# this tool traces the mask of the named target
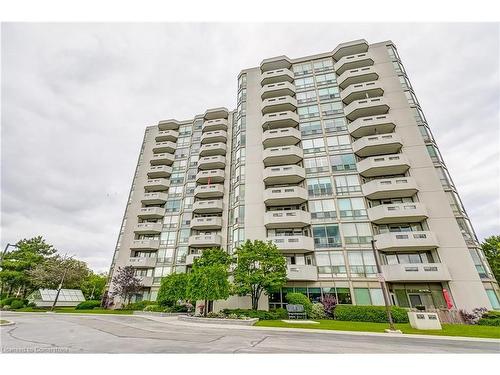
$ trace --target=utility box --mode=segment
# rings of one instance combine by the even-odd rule
[[[412,328],[423,330],[441,330],[442,328],[439,319],[438,315],[436,313],[420,312],[408,312],[409,321]]]

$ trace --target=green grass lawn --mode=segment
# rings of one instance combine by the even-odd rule
[[[9,321],[1,319],[0,320],[0,324],[5,324],[9,323]]]
[[[286,323],[280,320],[262,320],[256,323],[256,326],[269,327],[296,328],[318,329],[325,330],[355,331],[374,332],[382,333],[388,328],[388,324],[384,323],[353,322],[349,321],[318,320],[319,324],[294,324]],[[418,330],[411,327],[407,322],[406,324],[395,324],[396,328],[407,334],[416,334],[446,336],[456,336],[500,339],[500,327],[468,325],[442,324],[442,330]]]
[[[71,307],[58,307],[53,311],[56,313],[64,313],[87,314],[112,314],[125,315],[129,315],[134,312],[130,310],[115,310],[97,309],[81,310],[77,310]],[[22,309],[13,310],[11,311],[22,312],[46,312],[50,309],[35,308],[27,307]]]

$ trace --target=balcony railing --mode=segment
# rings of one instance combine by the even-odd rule
[[[128,261],[128,265],[137,268],[151,268],[155,267],[157,261],[156,257],[130,257]]]
[[[382,95],[382,97],[371,98],[359,100],[356,100],[352,102],[344,108],[344,112],[349,120],[353,121],[361,117],[372,116],[376,116],[384,114],[388,112],[390,108],[386,99]]]
[[[226,159],[224,156],[220,155],[216,155],[212,156],[208,156],[199,158],[198,163],[198,168],[203,170],[214,169],[224,169],[226,165]]]
[[[265,189],[264,194],[264,201],[267,206],[297,205],[303,203],[307,201],[308,195],[307,190],[299,186],[290,186],[286,187],[270,188]]]
[[[386,281],[393,282],[429,282],[450,281],[451,277],[447,267],[441,263],[419,263],[417,264],[413,263],[411,264],[400,264],[382,265],[382,272]]]
[[[281,83],[270,84],[263,86],[261,90],[261,98],[262,100],[274,97],[289,96],[295,96],[296,89],[295,85],[289,82],[279,82]]]
[[[194,202],[193,207],[193,212],[198,213],[215,213],[222,212],[223,210],[223,204],[222,200],[218,199],[216,200],[206,200],[198,201]]]
[[[413,177],[396,177],[398,178],[380,179],[372,180],[362,185],[362,191],[365,196],[370,199],[382,199],[395,198],[410,197],[416,194],[418,190],[416,182]]]
[[[174,142],[168,141],[164,141],[160,142],[156,142],[154,147],[153,148],[153,153],[157,154],[158,153],[174,153],[176,148],[176,144]]]
[[[169,130],[177,130],[179,127],[181,123],[179,121],[172,119],[168,119],[170,120],[165,120],[161,121],[158,123],[158,127],[160,131]]]
[[[276,147],[283,146],[296,145],[301,139],[301,134],[299,130],[295,128],[281,128],[277,129],[269,130],[263,132],[263,143],[264,147]]]
[[[173,130],[162,130],[164,131],[159,131],[157,135],[155,137],[155,141],[158,142],[168,141],[175,142],[177,141],[179,134],[177,131]]]
[[[299,162],[303,159],[303,151],[301,147],[295,146],[282,146],[265,149],[263,152],[263,160],[265,166],[271,166],[291,164],[295,164]]]
[[[159,240],[149,239],[143,239],[141,240],[133,240],[133,241],[130,248],[134,250],[155,250],[159,248]]]
[[[401,250],[399,251],[418,250],[430,250],[439,247],[436,237],[432,231],[415,231],[413,232],[392,232],[375,235],[376,245],[377,249],[384,251],[394,251]]]
[[[158,191],[164,191],[169,189],[170,183],[168,179],[164,178],[158,178],[156,179],[148,179],[146,182],[144,187],[146,191],[153,191],[151,192]]]
[[[208,185],[203,185],[195,187],[194,196],[198,198],[209,198],[222,197],[224,193],[224,186],[221,184],[212,184]]]
[[[403,144],[402,140],[397,134],[391,133],[389,134],[384,134],[368,136],[363,137],[357,140],[352,144],[352,148],[355,154],[361,157],[373,156],[376,155],[393,154],[397,153],[401,148]]]
[[[217,216],[211,216],[209,217],[196,217],[191,219],[190,225],[191,229],[198,230],[214,230],[221,229],[222,225],[222,218]]]
[[[313,265],[287,265],[287,279],[291,281],[317,281],[318,279],[317,267]]]
[[[170,176],[172,172],[172,168],[171,166],[163,165],[159,165],[155,166],[151,166],[148,170],[147,174],[148,178],[163,178],[168,177]]]
[[[305,179],[305,169],[297,165],[286,165],[282,166],[279,166],[264,168],[263,179],[266,185],[289,184],[297,184]]]
[[[396,122],[391,114],[383,114],[383,115],[363,117],[358,118],[354,121],[348,124],[348,130],[352,136],[357,138],[372,135],[389,133],[393,132],[396,125]]]
[[[295,111],[297,107],[297,101],[294,97],[288,96],[284,96],[269,98],[264,100],[261,106],[261,110],[263,114],[266,114],[274,112]]]
[[[209,120],[204,122],[202,126],[202,132],[208,132],[212,131],[221,130],[227,131],[228,125],[228,120],[226,119],[218,118],[220,119]]]
[[[191,247],[220,247],[222,243],[222,239],[220,235],[216,234],[206,234],[202,235],[194,235],[189,237],[188,244]]]
[[[140,234],[158,234],[161,232],[163,224],[161,223],[139,223],[134,227],[134,232]]]
[[[147,219],[150,218],[154,218],[158,219],[164,217],[165,213],[165,208],[159,207],[144,207],[139,209],[138,217]]]
[[[275,211],[266,211],[264,218],[264,224],[268,229],[275,228],[290,228],[303,227],[311,224],[311,216],[310,212],[305,211],[301,210],[277,210]]]
[[[173,164],[174,160],[174,155],[170,153],[162,153],[158,154],[154,154],[150,162],[152,166],[153,165],[169,165]]]
[[[334,64],[334,70],[336,71],[337,75],[341,75],[343,73],[347,70],[355,69],[373,65],[374,64],[374,60],[370,52],[364,52],[362,53],[345,56],[343,57]]]
[[[200,154],[199,152],[200,157],[218,155],[225,155],[226,153],[226,144],[222,143],[209,143],[207,144],[203,144],[200,149]]]
[[[281,68],[279,69],[271,70],[263,72],[261,76],[261,85],[265,85],[287,81],[292,83],[294,79],[294,73],[287,68]]]
[[[212,131],[209,131],[202,134],[201,139],[201,144],[226,142],[227,138],[227,132],[224,130],[216,130]]]
[[[144,193],[140,201],[144,204],[164,204],[167,200],[168,196],[167,193],[159,192],[154,192],[150,193]]]
[[[305,253],[314,251],[314,242],[312,237],[298,235],[298,236],[268,237],[267,240],[272,242],[277,246],[279,250],[285,253]]]
[[[223,182],[225,177],[225,173],[224,170],[218,169],[212,169],[210,170],[202,170],[197,173],[196,178],[196,182],[198,183],[205,184],[210,182],[211,183],[219,183]]]
[[[340,97],[345,104],[350,104],[352,101],[365,99],[369,97],[378,97],[383,95],[384,90],[380,82],[376,81],[370,81],[372,82],[367,82],[355,84],[349,86],[340,93]]]
[[[389,155],[385,155],[369,157],[362,160],[357,163],[357,169],[362,176],[366,177],[371,177],[404,174],[410,167],[410,163],[405,154],[391,154]]]
[[[379,76],[374,67],[372,66],[365,67],[347,70],[340,75],[337,80],[339,86],[343,89],[350,85],[355,84],[377,80]]]
[[[409,203],[389,204],[379,205],[368,209],[369,220],[376,224],[407,223],[416,222],[420,222],[424,220],[428,217],[427,211],[425,205],[419,202],[407,202]]]

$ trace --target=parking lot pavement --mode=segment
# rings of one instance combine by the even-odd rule
[[[260,329],[256,327],[215,327],[206,325],[177,322],[176,318],[149,319],[137,316],[117,315],[97,315],[26,313],[9,313],[2,313],[2,318],[16,322],[14,326],[0,327],[1,349],[3,353],[29,352],[42,353],[159,353],[500,353],[500,343],[483,341],[453,340],[437,338],[428,338],[383,336],[342,333]]]

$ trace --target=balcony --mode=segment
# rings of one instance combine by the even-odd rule
[[[155,146],[153,148],[153,153],[174,153],[176,148],[176,144],[174,142],[168,141],[165,141],[161,142],[156,142]]]
[[[193,207],[192,206],[194,214],[195,213],[219,213],[223,211],[223,203],[221,199],[216,199],[218,200],[202,200],[194,202]]]
[[[219,107],[217,108],[209,109],[205,111],[204,118],[205,120],[222,119],[227,119],[229,113],[226,107]]]
[[[301,210],[279,210],[275,211],[266,211],[264,218],[264,223],[265,227],[269,229],[278,228],[301,228],[307,226],[311,224],[311,216],[310,212],[305,211]]]
[[[202,255],[200,254],[188,254],[186,257],[186,262],[185,260],[186,265],[192,265],[194,264],[194,260],[200,257]]]
[[[194,196],[197,198],[219,198],[223,196],[224,194],[224,186],[221,184],[212,184],[208,185],[203,185],[195,187]]]
[[[168,119],[170,120],[165,120],[161,121],[158,123],[158,127],[160,131],[169,130],[177,130],[179,127],[181,123],[179,121],[172,119]]]
[[[146,182],[144,187],[146,191],[150,192],[161,191],[165,191],[169,189],[170,183],[168,179],[164,178],[160,178],[156,179],[148,179]]]
[[[162,228],[163,224],[161,223],[139,223],[134,227],[134,232],[138,234],[157,234],[161,233]]]
[[[279,56],[271,58],[265,59],[261,62],[260,67],[261,71],[263,72],[286,68],[286,69],[290,68],[292,64],[289,58],[285,56]]]
[[[168,197],[167,193],[159,192],[153,192],[149,193],[144,193],[141,199],[141,203],[149,205],[156,204],[163,204],[167,201],[167,197]]]
[[[266,114],[274,112],[295,111],[297,107],[297,101],[294,97],[288,96],[279,96],[281,97],[268,98],[263,101],[261,107],[262,114]]]
[[[160,165],[156,166],[151,166],[148,170],[147,174],[148,178],[154,179],[155,178],[165,178],[170,176],[172,172],[172,167],[164,165]]]
[[[227,140],[227,132],[224,130],[216,130],[214,131],[206,132],[202,134],[201,139],[201,144],[216,143],[221,143],[219,142],[225,143]]]
[[[226,153],[226,144],[222,143],[209,143],[201,146],[199,155],[202,157],[207,156],[221,155],[225,155]]]
[[[365,158],[357,163],[357,168],[360,174],[365,177],[372,177],[390,175],[396,175],[403,174],[411,167],[408,158],[403,154],[392,154],[390,155],[384,155]]]
[[[188,242],[188,246],[193,247],[220,247],[222,243],[222,239],[220,235],[216,234],[203,234],[201,235],[196,235],[190,236]]]
[[[261,78],[261,85],[263,86],[268,84],[272,84],[282,82],[294,82],[294,73],[290,70],[286,68],[282,68],[280,69],[270,70],[262,73]]]
[[[287,265],[287,279],[290,281],[317,281],[318,277],[317,271],[317,267],[312,265]]]
[[[265,166],[271,166],[291,164],[295,164],[299,162],[303,159],[303,152],[302,148],[295,146],[282,146],[265,149],[263,152],[263,160]]]
[[[138,217],[144,219],[159,219],[164,217],[165,213],[165,208],[157,207],[144,207],[139,210]]]
[[[428,216],[426,208],[424,204],[417,202],[407,203],[380,205],[368,209],[369,220],[376,224],[408,223],[416,222],[420,222],[426,219]]]
[[[337,80],[338,84],[341,89],[345,89],[347,86],[355,84],[377,80],[379,76],[374,67],[372,66],[368,66],[360,68],[347,70],[340,75]]]
[[[362,193],[369,199],[378,200],[382,199],[410,197],[416,194],[418,191],[416,183],[413,177],[396,177],[398,178],[378,179],[372,180],[362,185]]]
[[[288,165],[284,166],[269,167],[264,169],[263,178],[266,185],[289,184],[297,184],[305,179],[305,169],[297,165]]]
[[[392,232],[375,235],[374,238],[376,241],[376,249],[383,251],[402,251],[425,250],[430,250],[438,247],[439,245],[434,233],[430,231],[416,231],[412,232]]]
[[[202,126],[202,132],[208,132],[212,131],[221,130],[227,131],[228,125],[228,120],[223,118],[219,118],[217,119],[209,120],[204,122]]]
[[[144,239],[140,240],[133,240],[132,245],[129,247],[133,250],[157,250],[159,247],[160,242],[159,240],[151,239]]]
[[[339,61],[342,57],[363,53],[368,51],[369,46],[365,39],[361,39],[359,40],[343,43],[337,46],[333,51],[333,57],[335,61]]]
[[[353,121],[361,117],[382,115],[389,111],[389,106],[386,99],[383,97],[378,97],[376,98],[371,98],[360,100],[356,100],[352,102],[344,108],[344,112],[349,120]]]
[[[296,145],[301,139],[301,134],[299,130],[295,128],[282,128],[280,129],[268,130],[263,133],[262,143],[265,148],[270,147],[287,146],[292,145]]]
[[[222,227],[222,218],[220,217],[215,216],[211,216],[209,217],[198,217],[192,218],[190,224],[190,228],[194,230],[220,230]]]
[[[348,124],[348,130],[353,137],[357,138],[366,136],[371,135],[380,134],[384,134],[393,132],[396,124],[391,114],[386,114],[384,115],[374,116],[357,118],[356,120]]]
[[[424,263],[422,264],[401,264],[381,265],[382,272],[386,281],[391,282],[415,282],[450,281],[451,277],[448,268],[443,263]]]
[[[297,236],[288,236],[272,237],[268,237],[267,240],[270,241],[277,246],[280,251],[284,253],[305,253],[314,251],[314,242],[312,237],[299,235]]]
[[[140,283],[145,287],[151,287],[153,284],[153,277],[151,276],[138,276],[139,280],[140,278]]]
[[[223,182],[225,177],[225,173],[224,170],[216,169],[212,169],[210,170],[203,170],[198,172],[196,176],[196,182],[201,184],[214,183],[219,183]]]
[[[198,161],[198,168],[202,170],[215,169],[224,169],[226,165],[226,159],[224,156],[218,155],[214,155],[216,156],[211,156],[201,157]]]
[[[159,132],[155,137],[155,141],[158,142],[168,141],[175,142],[177,141],[179,134],[177,131],[173,130],[162,130],[164,131],[159,131]]]
[[[368,82],[350,85],[344,90],[340,93],[340,97],[345,104],[350,104],[352,101],[364,99],[372,97],[378,97],[383,95],[384,91],[380,82],[376,81]]]
[[[299,123],[299,119],[298,114],[290,111],[281,112],[265,114],[262,119],[262,126],[264,130],[275,129],[279,128],[292,127],[296,127]]]
[[[367,136],[361,138],[352,143],[352,147],[355,154],[361,157],[389,154],[394,154],[399,152],[402,146],[402,142],[401,138],[397,135],[393,133],[383,134],[379,135]]]
[[[301,187],[297,186],[290,186],[286,187],[270,188],[265,189],[264,194],[264,203],[268,206],[298,205],[307,201],[308,195],[307,190]]]
[[[137,268],[154,268],[156,264],[157,258],[155,257],[132,257],[128,259],[128,266],[131,266]]]
[[[158,154],[154,154],[150,162],[152,166],[153,165],[169,165],[173,164],[174,160],[174,155],[170,153],[162,153]]]
[[[365,52],[346,56],[343,57],[334,64],[334,69],[338,76],[343,73],[347,70],[350,70],[370,66],[374,64],[374,60],[370,52]]]
[[[289,96],[295,96],[296,90],[295,85],[289,82],[279,82],[281,83],[270,84],[263,86],[261,90],[261,98],[262,100],[274,97]]]

